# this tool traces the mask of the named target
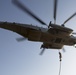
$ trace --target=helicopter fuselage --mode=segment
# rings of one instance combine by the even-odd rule
[[[4,22],[0,22],[0,28],[1,28],[5,29],[10,30],[17,33],[26,38],[30,41],[39,42],[43,42],[43,46],[41,47],[46,48],[60,49],[65,45],[70,45],[71,46],[75,44],[76,42],[76,38],[70,35],[73,30],[68,28],[56,25],[52,25],[48,30],[48,28],[44,28],[36,26],[25,24],[14,23]]]

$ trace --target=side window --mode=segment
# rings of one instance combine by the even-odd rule
[[[61,38],[56,38],[55,43],[59,43],[63,40]]]

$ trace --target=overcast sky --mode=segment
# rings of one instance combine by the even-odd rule
[[[7,30],[1,29],[0,30],[0,75],[58,75],[59,69],[59,61],[58,50],[50,49],[46,50],[42,56],[39,55],[40,51],[40,47],[42,43],[37,42],[32,42],[28,41],[20,42],[20,43],[16,41],[16,38],[22,37],[21,36],[13,32]],[[28,15],[21,10],[16,7],[16,6],[12,4],[12,0],[0,0],[0,21],[6,22],[4,21],[10,22],[14,22],[27,24],[31,24],[43,27],[43,26]],[[54,23],[53,16],[53,0],[19,0],[29,8],[38,16],[44,21],[45,21],[48,25],[51,20],[53,24]],[[64,54],[61,50],[63,56],[62,61],[61,75],[76,75],[76,49],[73,47],[65,46],[63,47],[67,50],[66,51]],[[57,20],[57,24],[61,25],[63,22],[75,12],[76,12],[76,0],[58,0]],[[76,33],[76,17],[75,17],[68,22],[66,24],[67,27],[72,28]]]

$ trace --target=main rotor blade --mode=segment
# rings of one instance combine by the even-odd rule
[[[57,11],[57,6],[58,0],[54,0],[54,23],[56,23],[56,19]]]
[[[40,53],[41,56],[44,52],[45,50],[45,49],[44,47]]]
[[[66,20],[63,24],[63,25],[71,19],[76,15],[76,12]]]
[[[48,25],[44,22],[39,18],[31,11],[25,6],[20,2],[17,0],[12,0],[13,4],[14,4],[21,9],[32,17],[39,22],[44,25]]]
[[[62,51],[65,52],[66,52],[65,48],[63,46]]]
[[[27,38],[22,37],[20,38],[15,39],[19,42],[21,42],[27,39]]]
[[[75,35],[76,35],[76,32],[71,33]]]

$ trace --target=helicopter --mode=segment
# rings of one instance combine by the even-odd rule
[[[16,22],[10,23],[12,22],[0,22],[0,28],[6,29],[14,32],[24,37],[22,38],[17,38],[17,41],[22,41],[26,39],[29,41],[37,42],[41,42],[43,43],[40,48],[41,49],[43,50],[40,52],[40,55],[42,55],[46,48],[47,49],[58,49],[56,50],[62,49],[64,45],[70,46],[74,46],[76,43],[76,37],[75,37],[72,35],[71,34],[76,34],[76,33],[74,33],[72,29],[70,28],[65,27],[65,23],[66,23],[76,15],[76,12],[72,15],[61,25],[56,24],[56,20],[57,10],[58,0],[54,0],[54,12],[53,16],[54,20],[54,23],[50,23],[52,22],[50,21],[49,25],[48,25],[37,16],[25,6],[19,1],[17,0],[12,0],[12,3],[22,10],[28,14],[34,19],[43,25],[47,26],[47,28],[39,27],[34,25],[28,24],[14,23]]]

